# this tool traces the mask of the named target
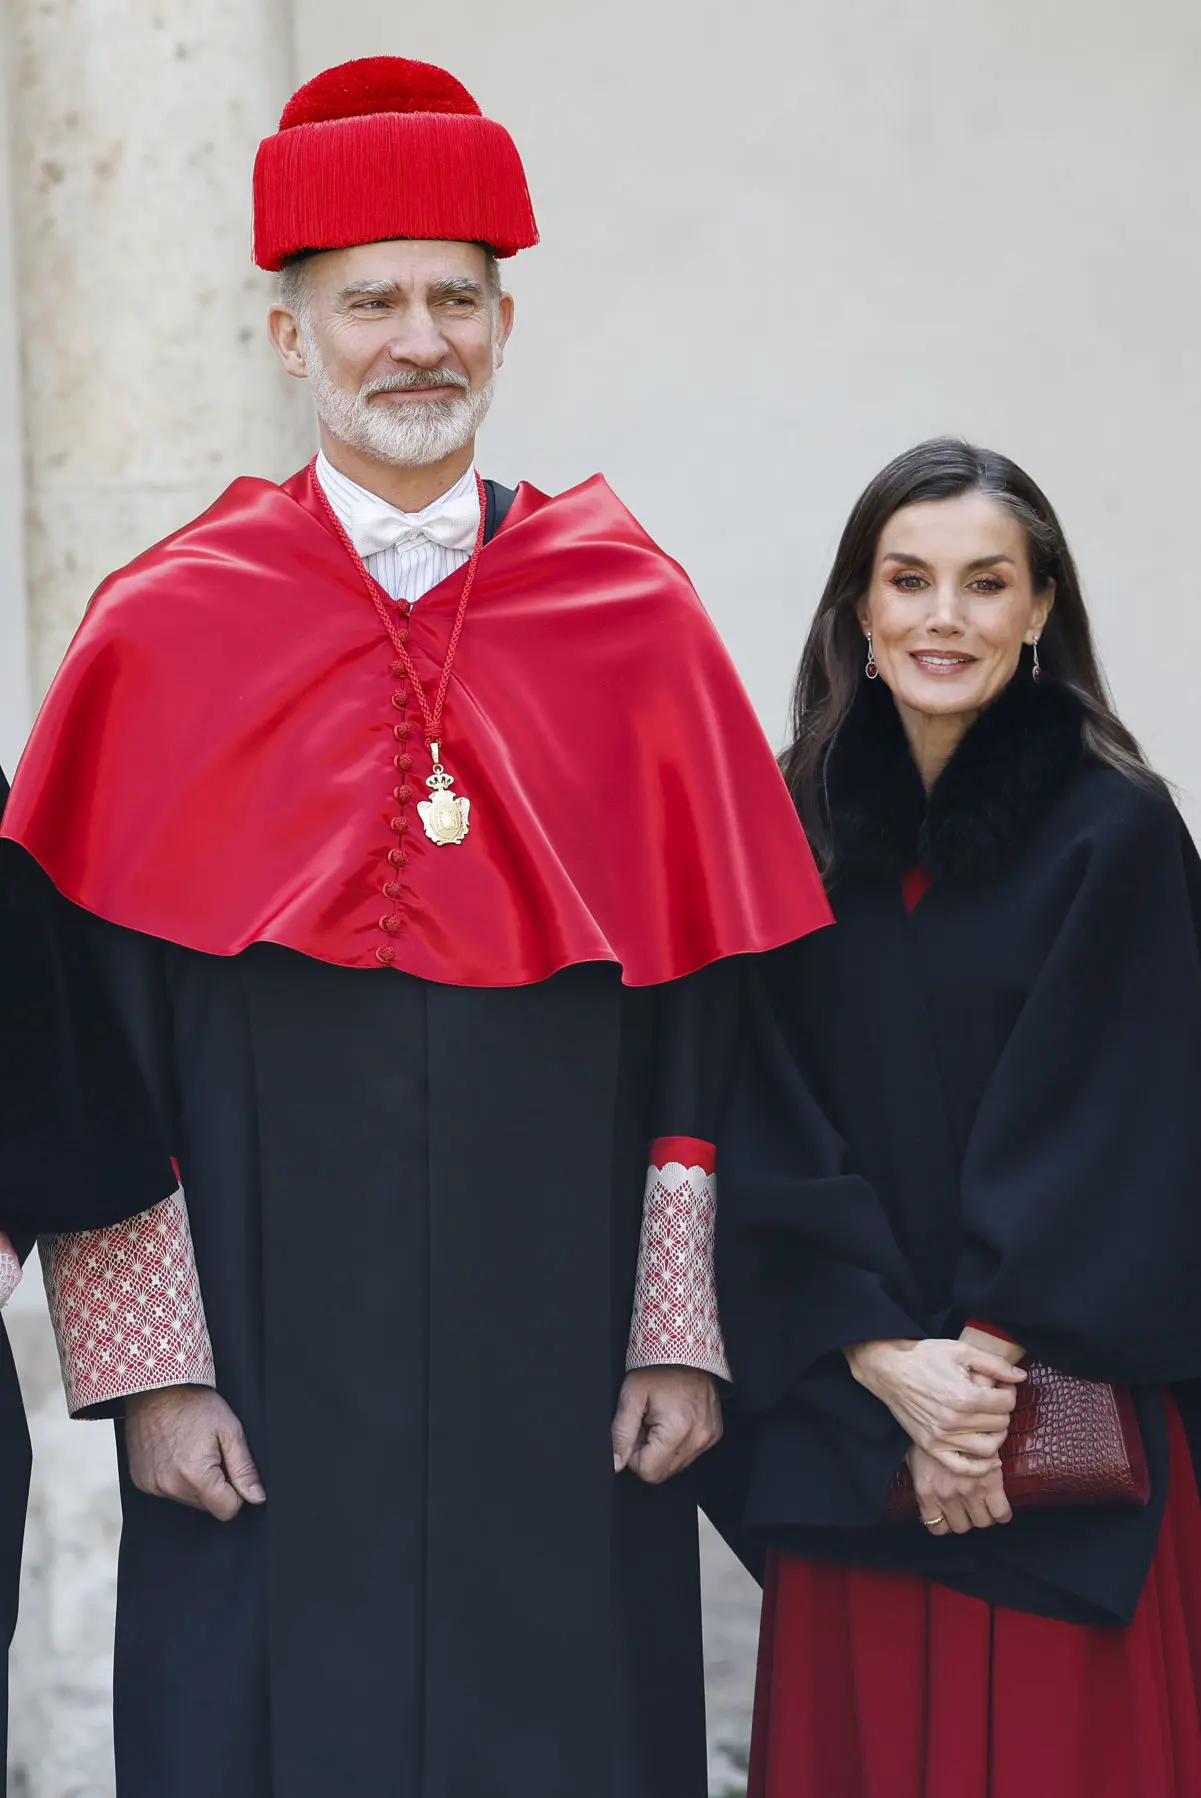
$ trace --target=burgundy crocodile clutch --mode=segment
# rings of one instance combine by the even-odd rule
[[[1150,1498],[1150,1475],[1133,1399],[1128,1390],[1063,1374],[1038,1361],[1023,1361],[1028,1378],[1018,1391],[1017,1403],[1001,1456],[1006,1493],[1012,1508],[1087,1506],[1113,1508],[1146,1506]],[[902,1465],[890,1488],[883,1519],[887,1523],[912,1522],[917,1515],[916,1497],[908,1467]]]

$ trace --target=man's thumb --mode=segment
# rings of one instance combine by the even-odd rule
[[[613,1422],[611,1433],[614,1467],[616,1472],[622,1472],[628,1464],[637,1444],[641,1429],[643,1408],[638,1398],[630,1390],[623,1390]]]
[[[266,1494],[241,1426],[221,1432],[220,1440],[226,1477],[241,1499],[256,1506],[265,1502]]]

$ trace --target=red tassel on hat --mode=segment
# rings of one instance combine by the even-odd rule
[[[432,65],[400,58],[382,57],[357,60],[326,71],[299,89],[285,108],[277,133],[261,142],[254,171],[255,262],[276,271],[294,254],[402,238],[479,242],[504,258],[539,241],[523,165],[505,127],[484,117],[474,99],[454,77]]]

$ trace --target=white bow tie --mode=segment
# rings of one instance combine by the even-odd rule
[[[358,554],[364,558],[394,547],[401,548],[426,540],[446,549],[469,553],[474,547],[480,520],[478,493],[473,480],[471,487],[461,495],[444,497],[419,514],[406,515],[373,496],[365,496],[356,502],[351,533]]]

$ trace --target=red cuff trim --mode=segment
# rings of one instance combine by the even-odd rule
[[[975,1329],[1015,1346],[1021,1346],[1016,1339],[996,1326],[976,1319],[968,1319],[965,1327]]]
[[[703,1140],[685,1136],[667,1136],[653,1140],[650,1150],[650,1165],[660,1169],[670,1163],[677,1163],[687,1168],[699,1167],[708,1175],[714,1175],[716,1166],[716,1150],[714,1145]]]

